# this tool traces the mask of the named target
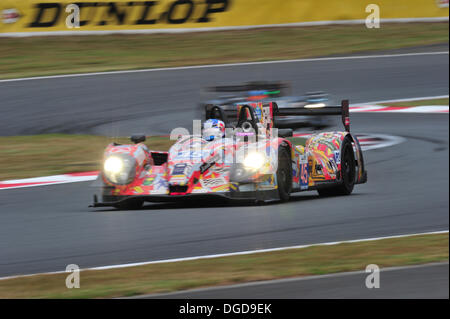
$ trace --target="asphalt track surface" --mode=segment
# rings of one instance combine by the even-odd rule
[[[0,89],[2,116],[0,118],[0,136],[9,135],[63,132],[68,133],[96,133],[111,136],[124,136],[139,132],[150,134],[167,134],[176,127],[192,128],[192,120],[195,116],[198,103],[208,97],[200,91],[207,86],[232,84],[258,80],[284,81],[292,83],[292,91],[296,94],[323,90],[329,93],[338,101],[343,98],[348,98],[352,103],[413,97],[432,96],[448,94],[448,54],[361,59],[329,60],[303,62],[230,66],[214,68],[202,68],[136,73],[128,73],[0,83]],[[448,45],[437,47],[432,50],[448,51]]]
[[[357,133],[381,133],[405,137],[406,141],[398,145],[365,152],[369,180],[367,184],[357,186],[352,196],[321,199],[314,191],[294,195],[291,202],[254,207],[243,205],[230,206],[195,203],[185,206],[174,204],[150,204],[139,211],[118,211],[114,209],[88,209],[94,190],[88,182],[0,191],[0,276],[64,270],[67,264],[78,264],[81,268],[295,245],[442,230],[448,229],[449,189],[448,150],[449,119],[447,114],[369,114],[352,114],[352,132]],[[132,129],[150,133],[165,133],[174,126],[190,125],[192,106],[203,97],[197,92],[204,86],[262,79],[291,81],[295,91],[327,90],[338,98],[347,97],[356,102],[448,94],[448,55],[438,55],[291,63],[110,75],[0,83],[3,115],[0,119],[0,135],[29,134],[49,132],[94,133],[125,135]]]
[[[449,263],[439,263],[418,266],[400,267],[381,269],[379,275],[381,287],[369,289],[365,286],[366,278],[369,274],[364,271],[298,278],[249,283],[230,286],[201,289],[164,294],[143,296],[139,298],[163,299],[167,298],[174,299],[276,299],[356,299],[395,299],[412,298],[449,299]]]

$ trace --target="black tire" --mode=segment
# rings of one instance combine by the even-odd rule
[[[278,158],[277,179],[279,197],[281,202],[285,202],[289,200],[292,187],[292,170],[291,157],[288,149],[283,147],[279,149]]]
[[[356,163],[353,150],[352,144],[349,138],[345,138],[343,142],[341,156],[341,179],[340,184],[336,186],[318,189],[319,196],[331,196],[350,195],[353,190],[355,182],[355,175]]]
[[[144,201],[139,199],[131,199],[114,205],[114,207],[120,210],[136,210],[142,208]]]

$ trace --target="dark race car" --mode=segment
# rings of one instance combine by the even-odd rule
[[[240,85],[218,86],[208,88],[205,94],[212,94],[215,96],[201,104],[201,108],[207,111],[212,107],[216,105],[220,106],[225,112],[229,121],[236,121],[236,105],[254,101],[269,102],[274,102],[279,110],[288,109],[310,109],[327,107],[332,108],[334,107],[330,100],[328,95],[323,92],[311,92],[300,95],[290,95],[291,88],[287,83],[277,82],[251,82]],[[279,128],[303,128],[322,129],[337,124],[332,116],[317,115],[313,114],[309,115],[285,115],[281,113],[275,116],[273,126]]]

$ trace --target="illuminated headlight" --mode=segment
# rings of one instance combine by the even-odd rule
[[[305,108],[321,108],[327,106],[323,103],[315,103],[313,104],[308,104],[303,107]]]
[[[123,170],[124,164],[122,159],[117,157],[110,157],[105,161],[104,166],[104,171],[107,173],[115,174],[119,173]]]
[[[111,182],[115,184],[121,184],[121,185],[130,183],[133,180],[135,172],[135,159],[128,155],[121,154],[119,155],[113,155],[108,157],[104,162],[103,168],[103,172],[106,178]]]
[[[248,154],[244,159],[243,164],[246,169],[257,170],[261,168],[262,168],[266,161],[266,157],[262,154],[257,152],[255,152]]]

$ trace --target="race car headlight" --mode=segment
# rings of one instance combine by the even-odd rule
[[[123,169],[124,163],[123,165],[123,160],[117,157],[110,157],[105,161],[104,166],[104,170],[106,173],[115,174],[120,173]]]
[[[121,185],[130,183],[133,179],[135,174],[135,159],[131,156],[123,154],[113,155],[108,157],[104,162],[103,168],[103,172],[106,178],[112,183]]]
[[[247,155],[244,159],[243,164],[246,169],[253,170],[257,170],[261,168],[262,168],[266,161],[266,157],[262,154],[258,152],[252,152]]]

